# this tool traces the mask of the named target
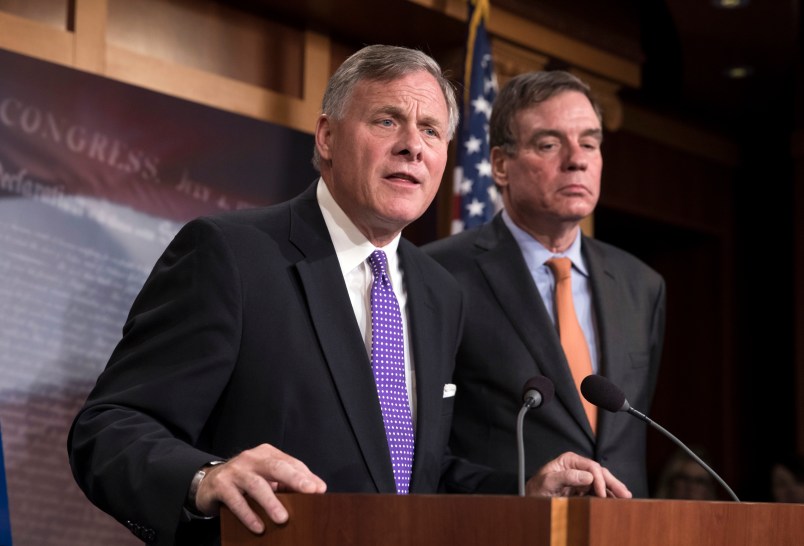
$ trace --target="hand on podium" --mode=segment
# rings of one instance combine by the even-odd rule
[[[199,513],[209,516],[217,515],[221,504],[225,504],[238,519],[253,533],[258,534],[264,532],[264,523],[248,504],[247,497],[256,501],[265,511],[274,523],[281,524],[288,520],[288,512],[274,494],[278,491],[289,491],[314,494],[326,492],[326,483],[310,471],[304,463],[268,444],[263,444],[257,447],[243,452],[225,463],[211,467],[200,483],[196,495],[196,508]]]
[[[533,476],[526,482],[526,492],[527,496],[556,497],[595,495],[600,497],[631,498],[632,494],[622,482],[612,475],[610,471],[594,461],[571,452],[566,452],[545,465]]]
[[[225,463],[210,467],[198,487],[195,503],[197,512],[209,516],[217,515],[221,504],[225,504],[238,519],[253,533],[260,534],[265,530],[264,523],[248,504],[247,497],[256,501],[265,511],[274,523],[281,524],[288,520],[288,512],[275,496],[275,492],[286,491],[314,494],[326,492],[326,484],[300,461],[270,445],[264,444],[253,449],[245,451]],[[567,452],[543,466],[526,484],[526,493],[531,496],[551,497],[593,495],[603,497],[632,498],[628,488],[598,463],[574,453]]]

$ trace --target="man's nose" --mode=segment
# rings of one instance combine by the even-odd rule
[[[423,148],[423,143],[422,136],[418,127],[412,126],[405,126],[400,129],[399,138],[394,151],[395,154],[407,156],[411,160],[417,161],[421,160],[421,156]]]
[[[565,161],[566,169],[570,171],[585,171],[588,167],[588,160],[585,154],[585,150],[578,144],[570,144],[565,147],[566,153]]]

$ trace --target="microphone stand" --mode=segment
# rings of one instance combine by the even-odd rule
[[[739,498],[720,476],[711,468],[698,456],[682,442],[666,429],[651,419],[646,415],[631,407],[625,410],[632,415],[642,420],[657,430],[670,439],[678,446],[684,450],[686,454],[690,456],[693,460],[703,467],[727,492],[731,499],[736,502],[740,502]]]
[[[524,386],[523,399],[523,405],[518,414],[516,432],[517,439],[518,465],[519,496],[525,496],[525,464],[523,423],[525,414],[530,408],[537,408],[551,401],[554,393],[554,388],[553,384],[547,377],[541,376],[535,376],[526,381]]]
[[[532,398],[528,398],[523,405],[518,414],[516,431],[517,439],[518,467],[518,471],[519,497],[525,497],[525,459],[523,431],[524,416],[533,405],[535,405],[535,400]]]

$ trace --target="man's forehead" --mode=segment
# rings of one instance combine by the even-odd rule
[[[556,95],[544,101],[526,106],[518,110],[514,115],[512,121],[521,130],[528,132],[543,129],[561,131],[570,128],[584,132],[597,131],[602,131],[600,120],[592,104],[586,96],[577,92],[572,92],[578,96],[566,101],[568,92],[564,92]]]
[[[421,71],[406,74],[398,77],[387,79],[364,79],[356,84],[353,94],[353,106],[362,109],[381,110],[396,106],[403,106],[410,103],[415,103],[419,106],[423,106],[433,114],[443,109],[444,116],[448,114],[448,106],[443,91],[434,77],[426,71]]]
[[[404,73],[397,76],[385,78],[365,78],[358,81],[355,88],[370,92],[379,93],[388,92],[389,89],[394,88],[394,94],[399,88],[422,92],[436,92],[435,96],[444,98],[443,93],[435,77],[428,72],[423,71],[413,71]]]

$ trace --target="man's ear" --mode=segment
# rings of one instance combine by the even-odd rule
[[[319,154],[323,160],[328,161],[331,159],[331,142],[332,138],[331,123],[327,115],[323,114],[319,116],[316,124],[315,133],[315,144]]]
[[[490,157],[492,176],[497,185],[501,187],[504,187],[508,185],[507,174],[507,160],[509,157],[507,153],[499,146],[494,146],[490,152]]]

